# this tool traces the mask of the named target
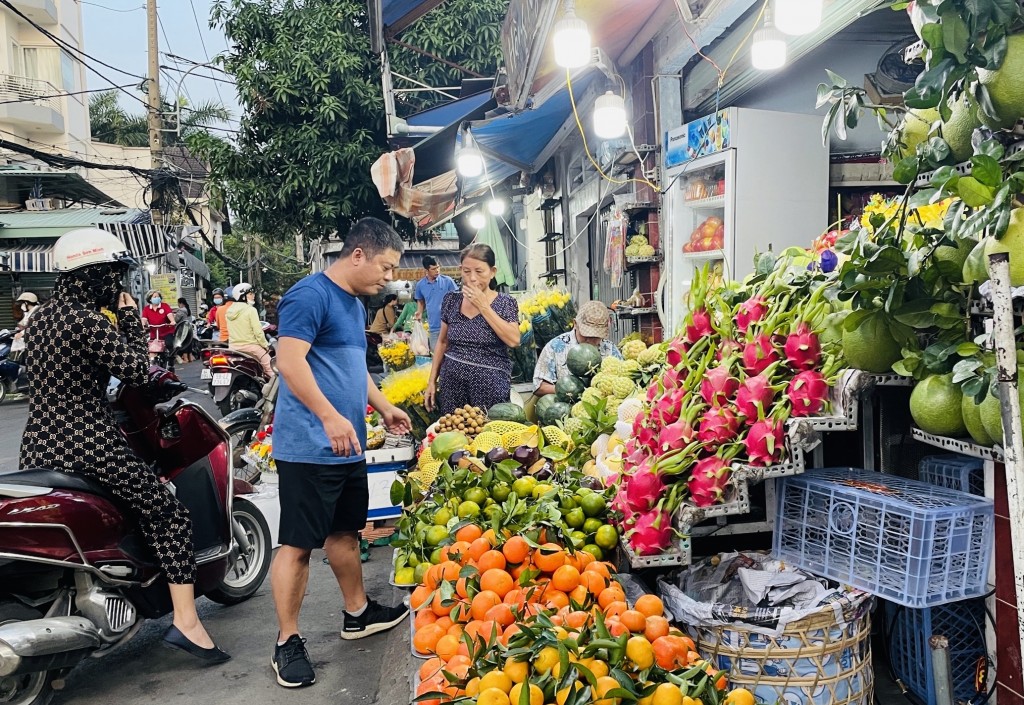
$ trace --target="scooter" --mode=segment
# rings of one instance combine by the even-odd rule
[[[255,406],[235,410],[220,419],[218,423],[229,436],[231,442],[233,466],[237,477],[253,483],[258,482],[261,476],[243,461],[242,457],[248,447],[255,439],[257,433],[272,423],[281,377],[277,375],[264,387],[263,394]]]
[[[10,395],[27,395],[29,384],[23,357],[19,361],[10,358],[12,344],[14,340],[14,333],[4,328],[0,333],[0,404],[7,400]]]
[[[202,353],[204,368],[201,373],[201,378],[208,380],[211,393],[222,416],[226,416],[235,410],[254,407],[262,396],[264,387],[270,380],[265,374],[262,364],[257,358],[242,351],[220,347],[203,349]],[[270,349],[273,356],[274,345]]]
[[[40,468],[0,475],[0,702],[22,705],[44,705],[64,683],[69,672],[86,657],[102,657],[137,633],[146,619],[162,617],[172,611],[166,577],[122,506],[101,484],[87,476]],[[269,570],[273,537],[261,510],[249,499],[254,487],[233,477],[228,436],[200,406],[176,396],[189,389],[171,373],[153,366],[147,385],[133,388],[113,380],[109,392],[116,421],[129,444],[188,509],[193,523],[193,543],[197,566],[196,594],[228,606],[249,599],[261,586]]]

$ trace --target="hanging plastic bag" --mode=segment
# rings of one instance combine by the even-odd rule
[[[625,230],[624,223],[617,209],[607,223],[606,236],[606,244],[603,267],[605,272],[610,274],[610,286],[615,287],[620,286],[624,269]]]
[[[414,325],[411,336],[410,344],[411,350],[415,356],[429,356],[431,353],[429,345],[429,338],[427,333],[422,325]]]

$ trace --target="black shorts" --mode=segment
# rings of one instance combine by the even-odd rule
[[[281,544],[298,548],[313,549],[321,548],[329,534],[360,531],[366,526],[369,498],[366,462],[362,461],[340,464],[301,463],[276,460],[279,477],[280,518],[279,539]]]

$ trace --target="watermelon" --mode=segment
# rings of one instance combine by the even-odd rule
[[[487,412],[488,419],[494,421],[508,421],[520,423],[526,423],[527,421],[523,409],[514,403],[508,402],[504,402],[492,406]]]
[[[553,395],[549,395],[544,398],[550,398],[555,401],[546,405],[542,410],[538,409],[538,418],[541,423],[545,425],[554,425],[570,415],[572,407],[568,404],[560,401]]]
[[[558,399],[556,395],[543,395],[537,401],[535,407],[535,411],[538,421],[543,419],[547,409],[553,404],[558,403]]]
[[[567,356],[567,366],[569,370],[573,375],[582,380],[588,380],[600,370],[602,360],[600,352],[598,348],[589,344],[583,343],[571,349]]]
[[[560,376],[555,385],[555,392],[559,401],[571,404],[579,401],[582,394],[586,386],[579,378],[571,374]]]

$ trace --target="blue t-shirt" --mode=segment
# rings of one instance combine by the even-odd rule
[[[365,328],[366,312],[359,299],[345,291],[321,272],[306,277],[291,288],[280,301],[278,307],[280,337],[298,338],[311,344],[306,360],[320,389],[337,411],[354,425],[362,448],[366,448],[365,411],[368,403]],[[273,427],[273,458],[286,461],[325,464],[342,464],[362,460],[364,455],[344,457],[334,453],[319,418],[294,395],[282,376]]]
[[[415,291],[415,300],[424,301],[429,325],[430,332],[434,333],[440,331],[441,321],[441,304],[446,293],[457,291],[457,286],[452,278],[442,274],[432,283],[425,277],[417,283]]]

